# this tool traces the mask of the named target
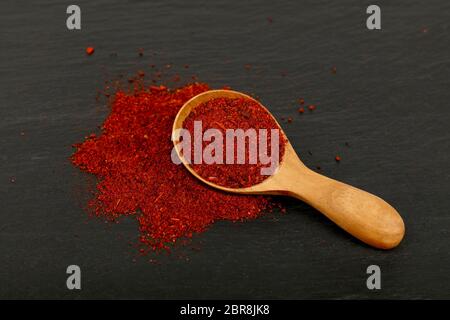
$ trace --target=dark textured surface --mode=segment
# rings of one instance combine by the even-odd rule
[[[321,1],[264,2],[260,1],[204,1],[75,1],[82,9],[82,31],[70,32],[65,27],[67,1],[9,1],[0,3],[0,104],[0,257],[0,298],[425,298],[450,298],[450,205],[449,152],[450,96],[449,23],[450,5],[448,1],[377,1],[382,9],[382,31],[370,32],[365,27],[365,9],[369,3],[362,1],[337,1],[331,4]],[[96,128],[106,116],[107,108],[95,102],[96,89],[102,87],[102,80],[148,68],[151,63],[169,63],[187,79],[194,73],[215,87],[229,85],[238,90],[257,94],[277,117],[292,115],[294,122],[283,127],[304,162],[310,166],[320,165],[325,174],[378,194],[399,210],[406,222],[407,234],[401,246],[390,252],[377,251],[355,241],[305,204],[287,199],[288,214],[271,219],[265,218],[243,224],[217,223],[207,232],[196,237],[191,247],[179,250],[189,261],[175,255],[158,257],[159,264],[148,263],[148,258],[135,257],[136,224],[131,218],[113,226],[89,219],[80,206],[88,196],[88,179],[68,162],[74,144]],[[66,266],[77,263],[82,269],[82,291],[72,292],[65,288]],[[382,290],[374,293],[366,289],[366,266],[377,263],[382,268]],[[295,100],[300,97],[319,106],[315,112],[298,117]],[[97,47],[94,55],[87,58],[83,50],[88,44]],[[136,56],[139,47],[145,48],[145,57]],[[334,162],[337,152],[343,159],[339,165]],[[252,70],[245,70],[244,64],[252,64]],[[337,75],[329,72],[336,65]]]

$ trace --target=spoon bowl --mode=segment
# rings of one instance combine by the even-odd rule
[[[260,183],[246,188],[229,188],[214,183],[201,177],[182,155],[180,144],[180,130],[183,126],[185,120],[196,107],[212,99],[221,98],[243,98],[253,100],[270,113],[260,102],[245,94],[230,90],[210,90],[196,96],[185,103],[178,113],[174,121],[172,135],[175,150],[179,158],[186,168],[198,179],[212,187],[227,192],[247,194],[284,195],[294,197],[307,203],[318,210],[343,229],[360,240],[376,248],[383,249],[390,249],[396,247],[403,238],[405,230],[403,220],[397,211],[381,198],[362,190],[324,176],[307,168],[300,159],[287,138],[286,140],[284,156],[281,160],[275,173]],[[285,135],[276,119],[272,116],[280,128],[281,135]]]

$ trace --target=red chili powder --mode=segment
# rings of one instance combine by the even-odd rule
[[[241,151],[245,158],[245,164],[237,164],[238,146],[237,139],[233,140],[234,148],[234,159],[233,164],[226,163],[226,157],[227,141],[225,138],[225,133],[227,129],[242,129],[244,132],[249,129],[254,129],[256,133],[256,138],[254,142],[257,144],[259,133],[259,129],[267,129],[267,155],[270,156],[272,142],[270,129],[279,129],[279,151],[278,158],[280,163],[284,154],[286,140],[280,128],[269,112],[258,103],[250,99],[244,98],[216,98],[201,104],[194,109],[184,121],[183,126],[193,135],[195,121],[201,121],[203,133],[209,129],[217,129],[223,134],[222,160],[223,164],[208,164],[204,162],[200,164],[194,162],[192,156],[191,163],[192,168],[202,177],[207,180],[219,185],[232,188],[240,188],[249,187],[262,182],[270,176],[261,174],[261,168],[270,166],[269,164],[263,165],[258,156],[255,164],[249,164],[250,153],[249,151],[250,139],[246,136],[245,143],[239,146],[245,148]],[[208,141],[203,141],[203,150],[211,143]],[[194,140],[192,137],[192,146],[191,150],[194,150]],[[256,155],[259,150],[256,148]]]
[[[271,210],[273,203],[269,198],[261,196],[248,196],[224,193],[209,187],[191,175],[184,166],[174,164],[171,159],[172,148],[171,133],[174,119],[181,106],[192,97],[209,89],[208,84],[194,83],[175,90],[170,90],[163,86],[146,88],[140,86],[137,92],[129,93],[120,90],[115,93],[110,113],[101,127],[101,135],[91,134],[84,142],[74,145],[76,150],[71,159],[75,166],[98,177],[97,193],[88,205],[95,214],[113,220],[122,216],[135,216],[139,222],[140,242],[153,249],[170,248],[169,244],[181,238],[189,238],[195,233],[203,231],[216,220],[224,220],[239,221],[258,217],[262,212]]]

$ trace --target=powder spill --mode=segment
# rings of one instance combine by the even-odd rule
[[[172,143],[171,132],[174,119],[181,106],[192,97],[209,89],[208,84],[194,83],[175,90],[170,90],[163,86],[140,87],[136,92],[130,93],[120,90],[114,93],[110,113],[101,127],[101,135],[90,134],[84,142],[73,145],[76,150],[71,159],[72,163],[81,169],[98,177],[97,193],[87,206],[97,215],[113,220],[123,216],[135,216],[139,222],[140,242],[150,249],[167,249],[180,238],[190,238],[195,233],[202,232],[216,220],[224,220],[239,221],[256,218],[264,211],[270,211],[274,204],[269,198],[261,196],[248,196],[224,193],[210,188],[193,177],[183,165],[175,165],[171,159]]]

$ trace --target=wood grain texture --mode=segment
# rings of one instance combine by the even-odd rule
[[[328,298],[337,299],[360,298],[450,298],[450,208],[449,140],[450,101],[449,22],[450,3],[444,0],[428,1],[377,1],[382,10],[382,31],[372,32],[365,28],[365,9],[371,2],[348,0],[332,2],[314,1],[117,1],[76,1],[82,9],[82,31],[67,31],[65,24],[67,1],[0,1],[0,214],[1,298]],[[253,94],[278,118],[292,116],[293,123],[280,122],[295,150],[307,166],[325,175],[380,196],[402,213],[407,229],[406,237],[395,250],[383,251],[363,246],[311,207],[296,200],[284,199],[287,214],[276,214],[242,224],[221,222],[193,239],[192,245],[169,256],[157,257],[156,264],[138,256],[131,244],[138,238],[136,222],[129,218],[112,225],[88,218],[83,208],[94,180],[70,166],[71,145],[97,129],[108,113],[106,105],[95,102],[96,88],[102,88],[104,80],[170,63],[168,80],[177,72],[187,82],[194,73],[217,89],[227,85],[236,90]],[[84,275],[81,292],[70,292],[65,288],[66,266],[79,264]],[[366,267],[372,264],[380,265],[382,273],[382,290],[374,292],[366,289]],[[318,107],[299,116],[297,111],[299,97]],[[95,53],[87,58],[84,49],[94,45]],[[338,153],[343,158],[339,164],[333,160]],[[137,56],[138,48],[144,48],[144,57]]]

